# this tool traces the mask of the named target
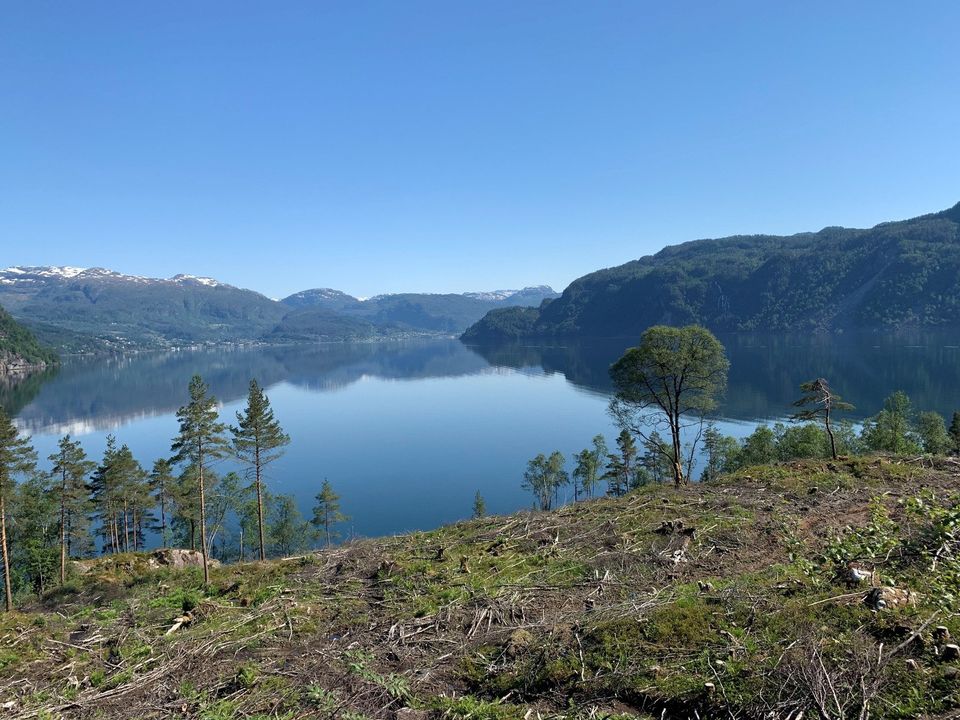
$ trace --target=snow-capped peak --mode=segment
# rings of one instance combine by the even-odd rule
[[[210,287],[217,287],[223,284],[212,278],[200,276],[195,276],[187,274],[179,274],[169,279],[173,282],[182,283],[195,283]]]

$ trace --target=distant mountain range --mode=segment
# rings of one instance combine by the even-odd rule
[[[826,228],[818,232],[787,236],[756,235],[699,240],[665,248],[654,255],[581,277],[565,289],[560,298],[533,307],[495,308],[462,336],[473,342],[539,337],[637,337],[648,326],[660,323],[675,325],[698,323],[717,331],[826,331],[960,326],[960,203],[948,210],[904,221],[882,223],[870,229]]]
[[[234,287],[211,278],[183,275],[162,279],[127,275],[103,268],[43,267],[15,267],[0,271],[0,306],[36,333],[43,342],[68,351],[93,351],[105,348],[118,350],[191,344],[349,340],[431,333],[457,334],[495,308],[540,301],[558,295],[546,287],[488,293],[383,295],[363,301],[336,290],[307,290],[278,302],[253,291]]]

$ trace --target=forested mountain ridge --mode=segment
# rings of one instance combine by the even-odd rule
[[[699,240],[667,247],[656,254],[584,276],[573,282],[557,300],[543,305],[538,312],[506,310],[491,313],[465,333],[464,339],[475,340],[533,336],[631,336],[656,323],[679,325],[697,322],[717,331],[832,331],[859,328],[893,328],[913,326],[947,326],[960,324],[960,203],[949,210],[903,221],[883,223],[869,229],[825,228],[818,232],[784,236],[758,235]]]
[[[383,295],[363,301],[336,290],[308,290],[278,301],[251,290],[239,288],[208,278],[184,275],[163,279],[127,275],[103,268],[41,267],[16,267],[0,270],[0,301],[18,321],[30,327],[45,342],[71,352],[197,344],[361,340],[417,334],[460,333],[494,307],[535,302],[555,292],[545,287],[488,293]]]
[[[42,345],[28,329],[16,322],[6,310],[0,307],[0,375],[23,370],[40,369],[57,363],[57,356],[53,351]]]

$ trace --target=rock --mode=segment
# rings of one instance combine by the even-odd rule
[[[954,644],[945,644],[940,651],[940,659],[944,661],[951,661],[960,658],[960,645]]]
[[[149,562],[155,567],[170,567],[174,568],[195,567],[202,567],[203,563],[203,557],[200,551],[184,549],[164,548],[153,551],[149,558]],[[217,567],[221,564],[217,560],[208,558],[208,567]]]
[[[873,574],[872,572],[853,563],[852,563],[847,566],[846,578],[847,582],[854,585],[862,584],[870,580]]]
[[[917,596],[916,593],[901,588],[887,587],[879,587],[872,590],[868,593],[864,601],[870,607],[877,610],[909,606],[915,604]]]

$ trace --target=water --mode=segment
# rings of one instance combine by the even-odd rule
[[[540,452],[559,450],[568,456],[588,445],[595,434],[604,432],[611,446],[616,433],[605,411],[610,391],[607,369],[631,341],[467,347],[455,339],[375,344],[348,344],[180,351],[106,359],[70,359],[59,372],[0,390],[0,402],[16,415],[18,424],[33,435],[41,460],[54,451],[58,438],[69,431],[97,460],[110,432],[127,444],[148,470],[156,458],[169,456],[170,441],[177,431],[175,410],[186,401],[190,375],[200,373],[222,404],[222,418],[230,423],[244,404],[249,380],[255,378],[266,388],[279,420],[293,440],[286,454],[268,469],[266,480],[274,493],[293,493],[306,517],[325,477],[342,496],[343,510],[353,517],[343,530],[363,537],[434,527],[469,516],[474,493],[479,490],[494,514],[530,506],[531,497],[519,487],[526,461]],[[758,422],[782,419],[789,413],[800,382],[823,375],[858,408],[851,416],[855,421],[878,411],[884,397],[897,388],[907,391],[918,410],[936,410],[948,416],[960,405],[960,337],[928,333],[893,337],[801,337],[740,335],[722,338],[731,360],[730,387],[719,413],[721,430],[739,437],[749,433]]]

